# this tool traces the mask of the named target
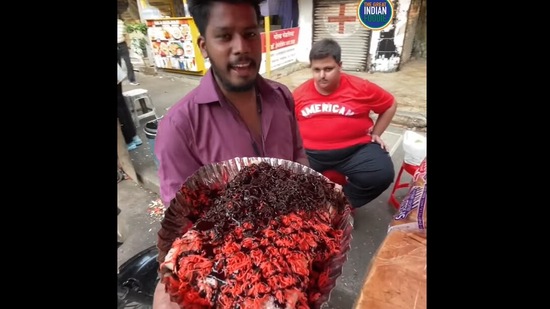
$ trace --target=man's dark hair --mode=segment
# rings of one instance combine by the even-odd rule
[[[199,31],[200,35],[204,36],[210,15],[210,11],[211,7],[214,2],[220,2],[232,4],[250,4],[255,10],[258,21],[260,23],[261,17],[259,3],[266,0],[188,0],[188,7],[189,11],[195,22]]]
[[[339,44],[333,39],[325,38],[313,44],[309,56],[310,63],[312,60],[316,60],[323,59],[331,55],[338,64],[341,60],[341,48]]]

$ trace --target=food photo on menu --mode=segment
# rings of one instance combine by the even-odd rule
[[[190,26],[187,24],[183,24],[179,25],[164,25],[161,27],[153,27],[149,28],[149,36],[151,40],[155,65],[160,68],[164,68],[191,71],[197,71],[197,67],[195,57],[195,52],[192,39]]]

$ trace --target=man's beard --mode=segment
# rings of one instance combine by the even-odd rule
[[[239,85],[238,86],[233,84],[218,73],[218,68],[214,61],[211,59],[209,59],[211,64],[211,68],[217,80],[220,81],[224,89],[229,92],[245,92],[251,90],[255,85],[257,77],[252,80],[248,83],[247,84]]]

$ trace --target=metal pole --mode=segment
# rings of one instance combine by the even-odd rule
[[[264,17],[264,31],[265,35],[266,53],[266,74],[267,78],[270,78],[271,74],[271,65],[270,44],[270,16],[268,13],[268,15]]]

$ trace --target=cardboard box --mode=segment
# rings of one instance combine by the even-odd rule
[[[405,230],[394,230],[390,231],[372,259],[362,288],[354,306],[355,309],[423,309],[427,308],[426,293],[426,230],[409,231]]]

